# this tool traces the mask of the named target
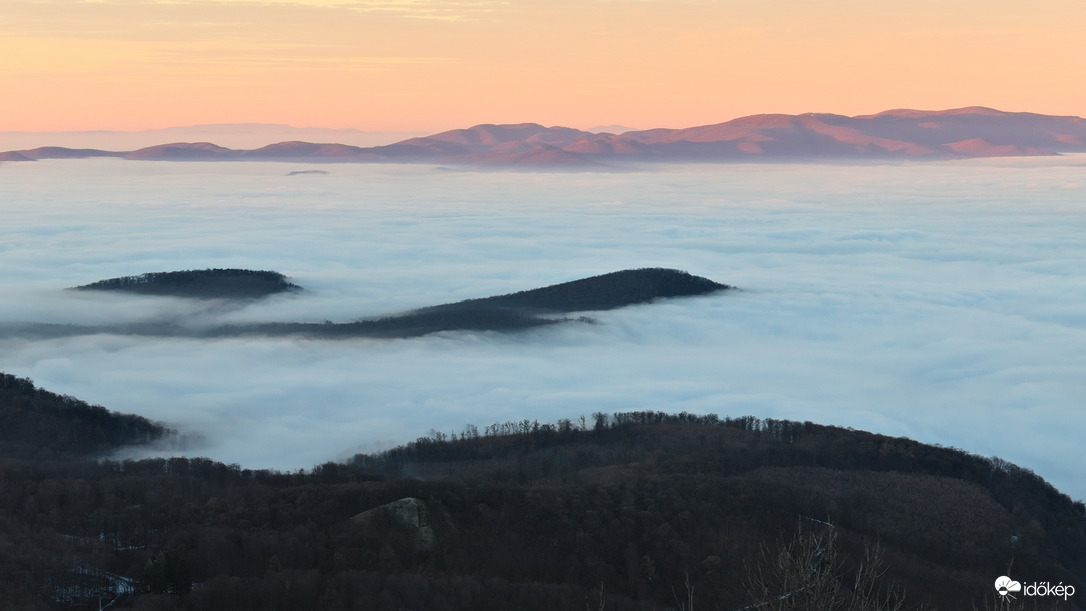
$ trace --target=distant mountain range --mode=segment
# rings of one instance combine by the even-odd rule
[[[281,141],[336,142],[362,147],[383,145],[409,138],[426,135],[426,132],[378,132],[344,128],[311,128],[269,123],[222,123],[192,125],[131,131],[92,130],[88,131],[0,131],[0,150],[18,150],[46,145],[62,146],[72,148],[95,148],[113,151],[127,151],[164,143],[177,142],[213,142],[222,146],[238,149],[250,149]],[[614,131],[616,130],[594,129],[592,131]]]
[[[527,167],[592,169],[624,162],[716,162],[772,160],[863,159],[954,159],[985,157],[1046,155],[1086,151],[1086,118],[1007,112],[980,106],[941,111],[892,110],[873,115],[849,116],[813,113],[798,115],[770,114],[749,116],[718,124],[678,129],[653,129],[620,133],[598,133],[563,127],[546,127],[532,123],[499,125],[485,124],[402,141],[389,145],[368,147],[295,141],[282,142],[250,150],[230,149],[206,142],[161,144],[131,151],[45,147],[0,153],[0,162],[66,158],[113,157],[136,160],[203,161],[361,162],[430,163]]]

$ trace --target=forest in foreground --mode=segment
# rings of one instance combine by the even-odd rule
[[[429,434],[399,448],[290,473],[246,469],[201,458],[101,459],[120,447],[151,442],[174,434],[155,424],[36,388],[30,381],[0,374],[0,602],[12,609],[212,609],[294,610],[309,609],[592,609],[673,610],[806,609],[1084,609],[1084,595],[1000,598],[993,586],[996,576],[1086,588],[1086,506],[1057,491],[1032,472],[998,459],[871,433],[803,422],[653,412],[603,413],[549,424],[526,420]]]

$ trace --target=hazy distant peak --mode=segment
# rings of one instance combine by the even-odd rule
[[[492,145],[508,142],[533,140],[539,142],[555,143],[557,142],[568,143],[584,136],[591,135],[587,132],[565,127],[547,127],[534,123],[522,123],[520,124],[481,124],[465,129],[452,130],[426,137],[425,139],[442,141],[465,145]]]
[[[169,160],[211,160],[228,157],[237,151],[206,142],[177,142],[142,148],[125,154],[125,158],[137,160],[143,159],[148,160],[152,159]]]
[[[437,140],[462,144],[491,144],[527,138],[545,129],[542,125],[531,123],[501,125],[497,124],[480,124],[468,128],[451,130],[426,137],[426,139]]]
[[[35,159],[24,154],[16,151],[9,151],[0,153],[0,161],[35,161]]]
[[[145,147],[132,152],[139,153],[143,151],[171,149],[184,150],[193,150],[213,152],[228,152],[232,150],[209,142],[175,142]]]
[[[908,109],[893,109],[870,115],[859,115],[852,118],[858,119],[866,119],[887,117],[906,118],[924,118],[940,116],[978,115],[987,116],[1006,116],[1020,113],[1011,113],[981,106],[970,106],[961,108],[935,111]]]
[[[180,131],[203,130],[216,131],[239,130],[268,129],[300,129],[292,125],[276,123],[245,122],[247,123],[222,123],[200,124],[181,126],[174,126],[163,128],[159,128],[145,131]]]
[[[637,128],[616,124],[609,125],[597,126],[589,128],[584,131],[597,134],[606,134],[619,135],[628,132],[639,131]]]
[[[247,157],[344,157],[364,154],[367,150],[360,147],[335,143],[314,143],[299,141],[288,141],[268,145],[261,148],[243,152]]]
[[[44,146],[31,149],[16,152],[17,153],[32,160],[45,159],[66,159],[111,156],[120,156],[124,153],[113,152],[96,149],[77,149],[55,146]]]
[[[220,146],[210,142],[175,142],[157,146],[190,149],[208,150],[223,151],[232,150],[225,147]]]

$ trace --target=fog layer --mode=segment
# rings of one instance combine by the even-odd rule
[[[742,289],[592,314],[597,323],[556,325],[513,334],[455,332],[403,340],[191,339],[96,335],[50,339],[0,338],[0,370],[33,379],[42,388],[162,421],[201,438],[184,452],[255,467],[292,469],[412,440],[432,428],[447,432],[508,419],[554,420],[598,411],[661,410],[810,420],[914,438],[1007,459],[1030,468],[1076,498],[1085,497],[1086,375],[1086,158],[1072,157],[890,165],[718,165],[669,167],[622,174],[478,173],[422,166],[371,165],[323,167],[331,174],[287,176],[292,164],[137,163],[113,160],[44,161],[0,166],[0,327],[30,322],[92,325],[166,321],[209,325],[275,321],[336,322],[542,286],[621,269],[645,267],[679,268]],[[147,272],[220,267],[277,270],[306,290],[240,306],[160,297],[88,294],[60,290],[96,280]]]

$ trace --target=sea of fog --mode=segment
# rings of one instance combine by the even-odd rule
[[[0,371],[31,379],[42,388],[169,424],[190,436],[184,452],[248,466],[291,470],[407,442],[433,429],[447,433],[506,420],[575,418],[598,411],[655,410],[808,420],[912,438],[1006,459],[1033,470],[1076,499],[1086,495],[1086,156],[878,165],[754,164],[648,167],[636,172],[592,173],[479,172],[420,165],[326,165],[58,160],[0,164],[0,326],[26,322],[100,323],[161,320],[204,322],[347,320],[531,288],[621,269],[651,266],[680,268],[742,289],[593,314],[597,324],[573,323],[511,335],[457,332],[406,340],[188,339],[100,335],[39,340],[0,336]],[[64,292],[63,288],[121,275],[214,267],[279,270],[307,290],[244,307],[162,298]]]

